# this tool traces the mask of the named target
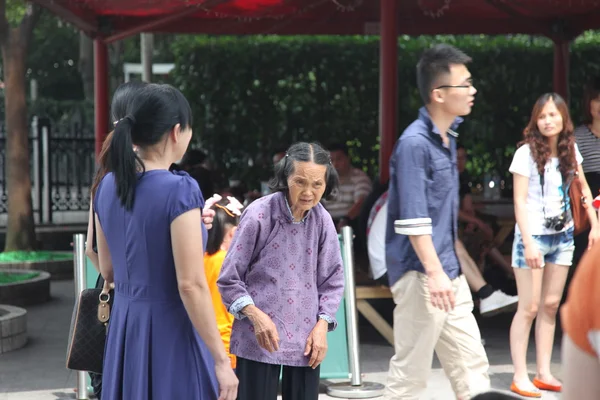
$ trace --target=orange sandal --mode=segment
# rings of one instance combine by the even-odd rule
[[[519,395],[524,397],[537,398],[541,398],[542,394],[541,392],[537,391],[525,391],[518,388],[514,382],[512,382],[510,389],[513,392]]]
[[[555,392],[561,392],[562,388],[562,384],[560,385],[552,385],[544,382],[536,378],[534,378],[533,383],[538,389],[543,390]]]

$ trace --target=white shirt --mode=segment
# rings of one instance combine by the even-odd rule
[[[365,197],[370,193],[372,186],[371,180],[365,172],[357,168],[352,168],[352,169],[348,177],[341,179],[335,199],[324,202],[325,207],[334,220],[345,217],[356,202]]]
[[[386,248],[385,250],[387,216],[388,204],[386,195],[385,201],[380,208],[376,209],[377,203],[371,212],[375,213],[367,233],[367,240],[368,254],[371,272],[374,279],[378,279],[384,275],[387,271],[386,260]]]
[[[544,184],[543,197],[540,182],[540,176],[537,169],[537,165],[532,157],[529,145],[525,144],[516,151],[512,162],[509,171],[529,178],[529,184],[526,204],[528,216],[528,227],[531,235],[542,235],[555,234],[559,232],[551,228],[544,227],[544,207],[546,218],[556,217],[562,214],[565,208],[564,199],[567,201],[566,207],[568,211],[569,221],[565,226],[562,231],[566,230],[573,226],[570,208],[570,200],[568,194],[568,188],[563,186],[563,182],[561,173],[559,169],[559,159],[556,157],[551,158],[546,164],[544,172]],[[583,160],[576,143],[575,145],[576,161],[579,166]],[[518,225],[516,223],[516,232],[520,233]]]

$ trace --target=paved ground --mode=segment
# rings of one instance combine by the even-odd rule
[[[26,347],[0,356],[0,400],[62,400],[75,398],[73,389],[76,385],[75,374],[65,368],[65,357],[68,333],[73,303],[73,283],[69,281],[53,281],[51,285],[52,301],[40,306],[28,307],[28,324],[29,340]],[[512,377],[512,371],[508,346],[508,329],[510,325],[511,315],[502,315],[492,318],[481,320],[480,324],[491,366],[490,370],[493,388],[504,391],[509,387]],[[361,344],[361,365],[366,381],[385,383],[389,359],[393,353],[393,348],[368,325],[360,324]],[[436,359],[424,400],[437,400],[454,399],[449,384],[440,367]],[[553,370],[560,379],[559,352],[560,332],[557,336],[553,360]],[[550,400],[559,399],[558,394],[544,393],[543,399]],[[533,342],[529,350],[529,361],[535,361]],[[383,306],[384,316],[391,317],[391,307]],[[323,393],[320,398],[325,399],[333,399]],[[531,375],[536,369],[531,363],[530,368]]]

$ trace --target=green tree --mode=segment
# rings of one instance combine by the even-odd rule
[[[8,215],[5,251],[18,250],[28,250],[33,248],[35,244],[35,234],[32,207],[27,115],[25,82],[27,54],[33,31],[39,16],[40,10],[36,5],[18,0],[0,0],[0,45],[2,52],[3,67],[5,87],[5,119],[7,136],[6,157],[6,182],[8,194]]]
[[[64,100],[80,100],[84,98],[81,76],[77,73],[79,57],[79,31],[71,25],[66,23],[54,15],[48,12],[41,12],[30,40],[26,61],[26,79],[36,79],[38,86],[38,98],[50,98],[57,101]]]

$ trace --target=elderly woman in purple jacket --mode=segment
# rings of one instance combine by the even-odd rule
[[[282,392],[283,400],[317,400],[319,384],[319,366],[327,352],[327,332],[336,328],[335,315],[343,295],[344,285],[344,274],[338,238],[332,218],[320,203],[321,197],[330,195],[338,187],[338,176],[331,163],[329,153],[315,143],[298,143],[291,146],[275,167],[275,176],[270,183],[274,193],[256,200],[242,214],[238,228],[224,262],[218,282],[223,302],[235,319],[232,329],[230,351],[237,356],[237,374],[239,381],[238,400],[276,400],[280,373],[283,365]]]

